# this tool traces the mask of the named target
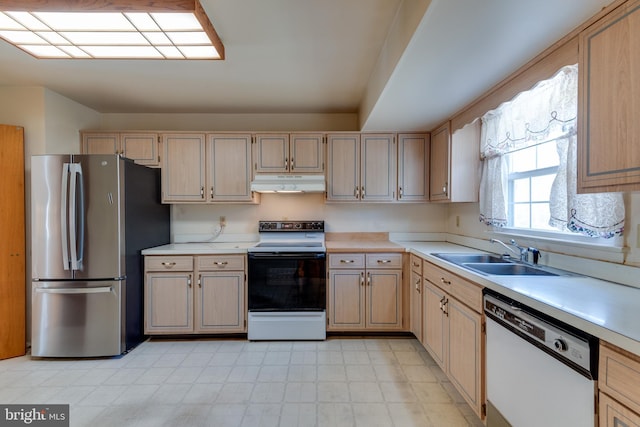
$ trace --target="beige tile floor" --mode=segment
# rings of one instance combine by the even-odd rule
[[[447,427],[483,425],[417,340],[409,338],[375,338],[333,338],[320,342],[251,342],[235,339],[153,340],[145,342],[123,357],[106,359],[76,360],[54,360],[32,359],[28,356],[0,361],[0,403],[42,404],[69,403],[71,426],[111,427],[142,426],[212,426],[221,427],[244,426],[348,426],[387,427],[438,426]]]

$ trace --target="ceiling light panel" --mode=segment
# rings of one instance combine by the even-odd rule
[[[137,7],[134,0],[93,0],[89,2],[78,2],[74,5],[65,0],[28,0],[24,1],[0,0],[0,19],[0,37],[37,58],[152,59],[224,59],[224,47],[198,0],[160,0],[153,2],[143,1]],[[82,10],[70,10],[77,7]]]

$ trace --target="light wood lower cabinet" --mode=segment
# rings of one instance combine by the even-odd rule
[[[599,379],[598,383],[599,393],[599,419],[601,427],[640,427],[640,357],[605,342],[601,342],[599,358]]]
[[[351,254],[329,254],[328,330],[337,331],[370,330],[401,330],[403,326],[402,321],[402,254],[358,253]]]
[[[164,334],[233,333],[246,331],[245,255],[213,255],[209,256],[145,256],[145,334]]]
[[[481,419],[485,417],[485,341],[484,316],[482,312],[482,288],[433,264],[425,261],[423,265],[424,286],[423,291],[423,344],[443,370],[463,397]]]
[[[411,270],[410,283],[408,288],[410,293],[410,330],[421,343],[423,340],[423,319],[423,310],[422,306],[423,302],[422,294],[423,282],[422,268],[423,262],[422,258],[412,254],[410,257],[410,268]]]

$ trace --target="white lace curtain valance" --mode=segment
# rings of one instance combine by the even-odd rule
[[[553,78],[541,82],[532,89],[521,93],[512,100],[487,113],[482,117],[481,156],[483,160],[480,190],[480,221],[488,225],[502,227],[507,225],[507,196],[508,172],[505,157],[506,153],[548,141],[555,141],[560,159],[558,170],[550,195],[550,225],[564,231],[568,230],[595,237],[613,237],[622,233],[624,225],[624,206],[622,195],[618,193],[586,194],[577,195],[577,139],[576,135],[578,66],[563,67]]]

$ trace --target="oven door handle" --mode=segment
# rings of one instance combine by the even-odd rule
[[[320,253],[313,253],[307,252],[293,253],[289,252],[285,253],[276,252],[272,253],[268,252],[262,253],[249,253],[248,256],[249,259],[277,259],[281,260],[286,259],[321,259],[326,258],[326,254],[324,252]]]

